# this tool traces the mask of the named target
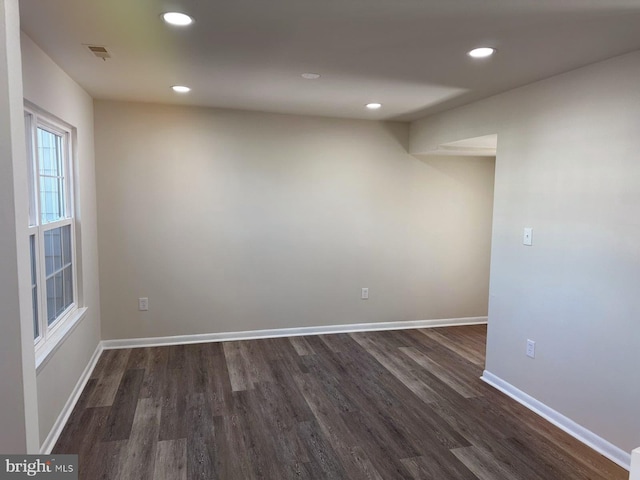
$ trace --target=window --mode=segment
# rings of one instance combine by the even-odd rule
[[[61,335],[57,335],[78,311],[77,298],[74,205],[72,178],[72,141],[71,128],[34,110],[27,109],[25,113],[26,141],[29,172],[29,243],[31,255],[31,292],[36,352],[47,349],[60,340]]]

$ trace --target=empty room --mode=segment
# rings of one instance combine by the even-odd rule
[[[108,2],[0,0],[0,323],[0,474],[1,478],[172,479],[640,480],[640,295],[640,88],[640,3],[636,0],[465,0],[275,1],[112,0]]]

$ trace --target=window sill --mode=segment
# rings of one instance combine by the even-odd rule
[[[53,337],[48,340],[46,344],[36,351],[36,374],[39,374],[40,372],[64,342],[69,335],[71,334],[84,318],[88,309],[84,307],[76,310],[55,333]]]

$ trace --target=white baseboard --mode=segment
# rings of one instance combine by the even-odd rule
[[[47,437],[41,446],[39,454],[46,455],[50,454],[67,422],[90,377],[103,350],[102,341],[97,346],[92,356],[80,377],[66,403],[55,422]]]
[[[242,340],[284,337],[370,331],[395,330],[483,324],[487,324],[487,317],[467,317],[463,318],[407,321],[369,323],[338,325],[310,327],[288,328],[202,334],[160,337],[105,340],[101,343],[104,349],[111,349],[160,346]]]
[[[580,441],[627,470],[630,470],[631,459],[631,455],[613,444],[580,425],[500,378],[485,369],[481,378],[485,382],[504,393]]]

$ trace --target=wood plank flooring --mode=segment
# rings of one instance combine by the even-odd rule
[[[625,480],[627,472],[478,379],[484,366],[485,326],[463,327],[329,335],[104,351],[53,451],[80,454],[80,479],[191,480],[309,479],[542,480]]]

